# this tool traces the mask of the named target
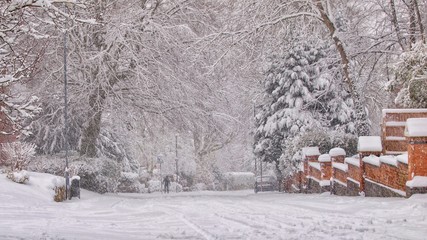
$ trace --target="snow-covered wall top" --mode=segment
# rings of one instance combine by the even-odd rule
[[[382,111],[382,115],[384,116],[388,113],[427,113],[427,109],[383,109]]]
[[[333,168],[336,168],[341,170],[345,172],[348,172],[348,165],[343,163],[332,163]]]
[[[427,177],[423,176],[415,176],[411,181],[407,181],[406,186],[411,187],[409,188],[422,187],[427,187]]]
[[[359,159],[353,157],[349,157],[344,159],[346,160],[344,161],[346,164],[350,164],[354,166],[360,167],[360,164]]]
[[[358,151],[361,152],[381,152],[382,150],[382,148],[381,137],[377,136],[361,136],[359,137],[358,146]]]
[[[345,156],[346,154],[345,150],[341,148],[334,148],[329,151],[329,155],[332,157],[341,156]]]
[[[309,166],[310,166],[320,171],[321,170],[320,163],[313,162],[309,162]]]
[[[406,126],[406,122],[404,121],[389,121],[391,122],[386,122],[385,125],[391,127],[402,127]]]
[[[365,157],[363,158],[363,162],[371,164],[379,167],[380,165],[380,161],[379,157],[373,155],[369,155],[371,156]]]
[[[318,162],[330,162],[331,160],[331,158],[329,154],[323,154],[318,157]]]
[[[387,156],[382,156],[378,159],[380,159],[380,162],[395,166],[397,166],[397,158],[394,156],[389,155]]]
[[[406,152],[405,154],[399,155],[396,157],[398,159],[396,160],[402,163],[408,164],[408,155]]]
[[[302,150],[303,157],[305,158],[307,156],[320,156],[320,152],[318,147],[304,147]]]
[[[406,137],[427,137],[427,118],[409,118],[406,123],[405,134]]]

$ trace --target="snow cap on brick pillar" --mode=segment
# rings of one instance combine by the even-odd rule
[[[363,160],[363,158],[372,155],[376,156],[380,156],[383,150],[381,138],[380,136],[360,136],[358,140],[359,164],[360,162],[360,174],[359,179],[361,179],[359,192],[364,192],[364,187],[365,189],[364,178],[365,168]]]
[[[317,162],[318,157],[320,156],[320,152],[318,147],[306,147],[302,148],[302,154],[304,165],[304,175],[307,176],[309,175],[309,169],[308,162]]]
[[[321,180],[330,180],[330,179],[332,175],[332,171],[331,156],[328,154],[323,154],[318,157],[318,162],[320,163],[321,173]]]
[[[344,163],[345,158],[346,154],[345,150],[341,148],[334,148],[329,151],[329,154],[331,158],[332,162],[340,163]]]
[[[406,124],[405,131],[405,135],[408,141],[408,181],[406,185],[410,188],[427,188],[427,118],[408,118]]]
[[[383,148],[382,147],[381,137],[379,136],[360,136],[358,140],[358,150],[359,154],[362,153],[366,156],[373,155],[379,156],[382,152]]]
[[[303,159],[312,162],[317,162],[319,156],[321,155],[318,147],[304,147],[302,150]]]

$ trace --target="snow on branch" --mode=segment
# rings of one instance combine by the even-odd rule
[[[92,24],[97,24],[96,20],[94,19],[79,19],[75,18],[71,15],[66,12],[61,10],[54,5],[55,4],[63,3],[64,4],[70,4],[84,8],[86,8],[84,4],[80,3],[79,4],[77,0],[12,0],[11,4],[6,8],[7,11],[12,12],[28,7],[40,7],[53,10],[54,12],[67,18],[72,18],[76,21],[78,22]]]
[[[57,3],[68,3],[77,4],[77,1],[75,0],[12,0],[12,1],[8,8],[6,9],[10,12],[11,12],[27,7],[46,7],[48,8],[52,6],[52,4]]]

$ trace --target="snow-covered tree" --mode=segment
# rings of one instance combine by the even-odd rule
[[[300,43],[286,51],[283,56],[273,58],[270,67],[265,74],[265,102],[261,111],[257,116],[257,128],[255,138],[255,152],[261,161],[274,162],[280,174],[280,162],[284,161],[284,168],[290,168],[295,167],[298,160],[294,156],[296,152],[290,150],[296,136],[316,130],[327,130],[351,133],[355,132],[354,122],[355,114],[351,99],[348,94],[330,73],[327,67],[325,59],[325,49],[322,44]]]
[[[30,133],[26,127],[28,121],[41,111],[37,104],[38,98],[29,94],[24,94],[15,89],[16,84],[20,82],[31,80],[36,72],[41,57],[45,51],[45,42],[48,36],[41,31],[42,17],[39,18],[35,17],[39,12],[32,8],[23,8],[29,4],[29,2],[35,5],[37,1],[8,1],[0,5],[0,112],[0,138],[9,135],[29,134]]]
[[[427,45],[419,41],[412,50],[402,53],[395,67],[395,78],[388,83],[388,90],[397,94],[394,102],[399,106],[414,108],[427,108]]]
[[[18,142],[6,143],[0,145],[0,155],[2,158],[0,161],[0,165],[10,166],[12,171],[20,171],[26,169],[33,157],[35,153],[35,145],[33,144],[22,142],[16,141]]]

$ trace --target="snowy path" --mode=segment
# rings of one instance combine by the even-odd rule
[[[54,203],[44,196],[33,193],[34,187],[12,183],[2,179],[0,174],[0,239],[181,239],[392,239],[427,239],[427,196],[416,196],[410,199],[388,198],[341,197],[326,195],[311,195],[268,193],[255,194],[251,191],[231,192],[209,192],[158,194],[117,194],[100,195],[85,191],[82,192],[82,198],[62,203]]]

